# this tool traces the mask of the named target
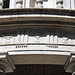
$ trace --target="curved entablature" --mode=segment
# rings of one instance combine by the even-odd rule
[[[42,50],[41,48],[42,46],[43,50],[54,50],[70,51],[73,50],[74,52],[75,40],[74,36],[75,28],[74,30],[75,24],[75,14],[71,14],[75,12],[74,10],[66,10],[58,9],[60,10],[56,9],[34,9],[30,8],[28,9],[12,9],[8,10],[10,9],[2,10],[0,12],[0,47],[2,52],[2,49],[7,52],[8,50],[10,51],[20,49],[25,50],[23,49],[27,50],[31,50],[31,47],[33,47],[32,50],[37,50],[35,49],[39,50]],[[7,48],[3,49],[5,45],[5,47]],[[67,26],[67,30],[66,28]],[[39,49],[38,48],[39,46]]]
[[[57,9],[47,9],[39,8],[42,7],[43,7],[43,0],[36,0],[35,6],[37,7],[39,6],[38,10],[37,8],[26,8],[22,9],[23,6],[22,5],[24,0],[16,0],[16,7],[20,7],[21,9],[9,9],[0,10],[0,53],[3,55],[1,56],[2,61],[0,60],[0,65],[4,65],[4,67],[7,67],[5,71],[8,72],[14,72],[12,71],[16,68],[15,67],[14,64],[36,64],[56,64],[65,65],[65,63],[68,63],[67,60],[70,56],[72,52],[75,52],[75,10],[71,10]],[[63,8],[63,0],[57,0],[57,2],[56,3],[58,8]],[[69,70],[66,72],[70,72],[72,66],[75,66],[75,62],[71,64],[69,65],[71,66],[67,66],[66,64],[65,70]],[[0,7],[4,5],[1,2],[0,6],[1,5]],[[7,62],[7,64],[3,64],[3,62]],[[10,70],[7,68],[10,67]],[[15,0],[10,0],[13,1]],[[30,0],[26,0],[28,1]],[[33,59],[34,57],[34,61]],[[14,63],[13,65],[13,61]],[[6,57],[3,57],[4,56]],[[35,58],[36,57],[38,58]],[[75,60],[75,57],[74,58]],[[11,63],[12,62],[12,65]]]

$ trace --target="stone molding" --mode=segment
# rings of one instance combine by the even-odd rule
[[[65,37],[62,37],[64,36],[60,37],[57,35],[53,35],[49,34],[48,36],[45,32],[45,36],[43,36],[43,32],[40,37],[40,31],[38,36],[36,35],[32,36],[31,34],[31,36],[26,34],[18,34],[15,36],[11,35],[13,36],[6,36],[0,37],[0,45],[4,45],[8,44],[12,45],[13,44],[26,44],[24,43],[29,44],[27,43],[31,44],[29,43],[34,44],[34,43],[37,44],[35,43],[40,44],[38,43],[42,44],[44,43],[47,44],[53,44],[66,45],[72,45],[70,46],[75,45],[75,40],[73,39],[66,38],[69,36]],[[35,33],[34,32],[34,34],[35,34]],[[36,34],[37,34],[37,33],[36,32]]]
[[[64,68],[66,72],[71,72],[72,74],[73,75],[75,71],[75,55],[73,51],[72,53],[67,60],[65,64],[65,67]]]
[[[32,14],[39,14],[43,15],[41,14],[48,15],[54,15],[67,16],[71,16],[69,17],[73,16],[74,18],[75,14],[75,10],[63,9],[58,9],[46,8],[42,9],[44,8],[20,8],[18,9],[0,9],[0,14],[1,16],[6,15],[11,15],[9,16],[14,15],[19,15]],[[15,12],[16,12],[16,13],[15,14]]]
[[[5,73],[13,72],[15,68],[14,64],[12,60],[8,54],[9,53],[0,53],[0,67],[2,71],[3,69]]]
[[[52,26],[65,27],[75,27],[75,20],[74,16],[75,16],[74,12],[75,12],[74,10],[63,10],[59,9],[61,10],[55,9],[38,9],[32,8],[34,9],[30,8],[28,9],[16,9],[4,10],[0,10],[0,16],[1,14],[0,19],[0,28],[3,29],[4,28],[5,29],[9,28],[9,29],[14,27],[14,28],[18,27],[22,27],[26,26],[24,27],[40,26],[44,27],[46,24],[46,27]],[[8,28],[5,28],[6,27]]]
[[[47,50],[43,51],[39,50],[38,52],[38,50],[34,50],[30,51],[31,50],[27,51],[29,50],[18,50],[20,49],[13,51],[9,51],[8,53],[11,57],[15,64],[15,65],[26,64],[51,64],[64,65],[66,61],[66,60],[70,54],[70,52],[65,52],[61,51],[63,52],[57,51],[51,51]],[[59,62],[59,60],[60,60],[60,61]]]

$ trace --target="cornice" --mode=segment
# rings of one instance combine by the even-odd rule
[[[0,10],[0,29],[7,27],[22,27],[26,26],[24,27],[37,26],[46,26],[44,25],[49,26],[64,27],[70,27],[74,28],[75,26],[75,16],[74,12],[75,14],[75,10],[61,9],[55,9],[41,8],[25,8],[23,9],[4,9]]]

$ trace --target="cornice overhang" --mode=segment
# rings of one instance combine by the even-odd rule
[[[39,8],[41,9],[37,8],[26,8],[22,9],[6,9],[0,10],[0,29],[7,27],[22,27],[26,26],[24,27],[37,26],[46,26],[44,25],[49,26],[65,27],[73,27],[74,29],[75,25],[75,10],[71,10],[61,9],[53,9],[41,8],[43,9]]]

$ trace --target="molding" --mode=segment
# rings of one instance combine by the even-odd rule
[[[54,64],[59,65],[64,65],[66,61],[66,60],[70,54],[70,52],[66,52],[54,51],[34,51],[36,50],[32,51],[19,50],[17,51],[9,51],[8,53],[11,57],[13,61],[15,64],[15,65],[26,64],[53,64],[56,65]],[[60,61],[59,62],[59,60],[60,60]]]
[[[46,25],[46,27],[52,27],[50,26],[61,27],[73,27],[71,28],[75,27],[75,16],[74,18],[75,14],[74,15],[75,11],[75,10],[71,10],[59,9],[49,9],[39,8],[41,9],[37,8],[38,9],[34,8],[26,8],[28,9],[25,8],[23,9],[6,9],[0,10],[0,29],[1,31],[4,27],[4,29],[17,28],[18,27],[19,28],[23,27],[27,28],[31,27],[30,28],[34,26],[38,27],[36,26],[42,26],[42,27]]]
[[[64,68],[66,72],[70,72],[73,73],[75,72],[75,54],[71,54],[67,60],[66,64],[65,62],[65,67]]]
[[[62,27],[75,28],[75,17],[59,16],[52,15],[54,16],[48,15],[39,15],[33,14],[35,15],[21,15],[17,16],[19,15],[4,16],[0,16],[1,17],[0,20],[0,30],[8,29],[13,28],[13,29],[16,28],[26,28],[39,27],[44,27],[46,24],[46,27],[50,27],[48,28],[56,26],[54,27]]]
[[[55,9],[51,8],[53,9],[49,8],[18,8],[20,9],[17,8],[15,9],[0,9],[0,15],[21,15],[25,14],[23,15],[28,14],[40,14],[53,15],[61,15],[64,16],[62,15],[67,16],[75,16],[75,10],[63,9]],[[16,12],[16,13],[15,14],[15,12]]]
[[[0,53],[0,68],[2,68],[3,69],[5,73],[13,72],[13,71],[15,68],[14,64],[9,55],[7,54],[9,53]]]

